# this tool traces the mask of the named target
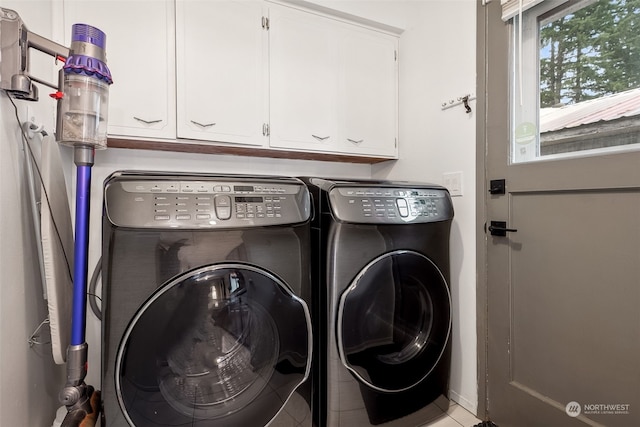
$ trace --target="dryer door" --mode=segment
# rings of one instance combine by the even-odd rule
[[[432,261],[420,253],[402,250],[385,254],[371,261],[357,276],[341,296],[338,307],[337,330],[338,350],[342,363],[361,381],[375,390],[386,392],[398,392],[410,389],[426,378],[443,355],[449,338],[451,326],[451,304],[449,288],[442,273]]]
[[[120,405],[129,423],[136,426],[262,426],[268,424],[285,404],[295,390],[309,376],[312,344],[309,310],[305,302],[293,294],[285,283],[273,274],[251,265],[234,263],[205,266],[180,275],[163,285],[139,310],[126,330],[118,351],[116,363],[116,389]]]

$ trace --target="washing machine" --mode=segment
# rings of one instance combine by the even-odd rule
[[[305,185],[295,178],[121,171],[105,179],[103,218],[103,329],[102,372],[103,426],[221,426],[226,427],[311,426],[312,390],[310,379],[312,347],[310,274],[309,270],[310,198]]]
[[[449,240],[453,209],[449,193],[445,188],[433,185],[402,182],[342,180],[304,177],[312,196],[315,213],[312,222],[312,275],[318,292],[314,309],[317,366],[315,382],[317,387],[318,426],[351,427],[377,425],[404,427],[421,426],[443,412],[435,404],[447,404],[451,343],[451,316]]]

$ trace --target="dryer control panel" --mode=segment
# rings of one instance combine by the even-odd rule
[[[453,218],[453,209],[449,193],[446,189],[440,188],[364,187],[334,187],[329,191],[329,195],[332,211],[338,220],[357,223],[403,224],[404,223],[421,223],[442,221]]]
[[[254,179],[229,176],[150,176],[125,175],[109,178],[105,185],[105,215],[115,225],[120,227],[188,229],[199,228],[235,228],[299,223],[308,220],[310,216],[310,204],[308,191],[302,182],[295,179],[283,178],[274,178]]]

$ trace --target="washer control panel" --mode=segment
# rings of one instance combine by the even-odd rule
[[[113,224],[123,227],[150,228],[228,228],[254,226],[263,226],[304,222],[310,218],[310,204],[308,192],[303,183],[294,179],[239,180],[233,177],[207,177],[187,179],[182,177],[174,179],[157,177],[138,177],[116,177],[108,181],[105,186],[105,214]]]
[[[453,209],[448,191],[443,188],[422,188],[380,187],[376,188],[366,187],[334,187],[329,192],[329,197],[333,213],[337,219],[347,222],[391,224],[433,222],[446,220],[453,217]]]

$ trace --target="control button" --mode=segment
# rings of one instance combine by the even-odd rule
[[[222,186],[222,191],[225,192],[231,192],[231,187],[229,186]]]
[[[226,220],[230,218],[231,216],[231,208],[229,207],[219,206],[221,207],[216,207],[216,213],[217,217],[221,220]]]
[[[191,219],[191,215],[189,214],[179,214],[177,215],[176,216],[176,220],[189,220]]]
[[[221,192],[223,191],[223,187],[219,185],[217,185],[213,187],[214,191],[217,192]]]
[[[222,220],[228,220],[231,216],[231,197],[224,195],[220,195],[215,197],[214,201],[216,214],[218,218]]]
[[[209,214],[197,214],[196,217],[196,219],[201,220],[207,220],[211,218],[211,215]]]
[[[221,206],[231,206],[231,199],[229,196],[223,195],[218,195],[220,196],[216,196],[214,200],[215,204],[216,207]]]
[[[154,219],[157,221],[169,220],[170,219],[170,215],[155,215]]]
[[[403,217],[407,217],[409,214],[409,210],[407,202],[405,199],[398,198],[397,200],[396,198],[396,204],[398,208],[400,216]]]

